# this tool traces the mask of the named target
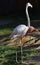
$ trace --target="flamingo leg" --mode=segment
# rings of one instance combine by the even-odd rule
[[[21,45],[22,41],[22,37],[19,41],[20,45],[21,44],[20,48],[21,46],[21,62],[23,61],[22,54],[22,43]],[[16,52],[16,62],[19,63],[20,63],[20,62],[18,62],[17,54],[17,50]]]
[[[26,40],[26,36],[23,36],[22,38],[22,42]]]
[[[22,58],[23,52],[23,48],[22,50],[23,44],[21,44],[21,63],[23,62],[23,56]],[[21,43],[22,43],[22,37],[21,39]]]
[[[26,36],[23,36],[19,41],[20,45],[21,44],[20,48],[21,46],[21,63],[23,63],[23,46],[22,42],[26,39]],[[16,52],[16,62],[19,63],[18,61],[17,54],[17,50]]]
[[[21,63],[23,62],[23,44],[21,44]],[[21,43],[26,39],[26,36],[23,36],[21,39]]]
[[[23,41],[24,42],[26,40],[26,36],[23,36],[19,41],[19,42],[21,45]]]

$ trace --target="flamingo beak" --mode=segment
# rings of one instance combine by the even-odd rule
[[[32,4],[31,7],[32,8],[33,8]]]

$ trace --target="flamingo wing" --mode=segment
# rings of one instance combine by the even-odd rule
[[[11,32],[10,38],[12,39],[16,37],[20,37],[24,36],[27,32],[29,28],[28,26],[24,25],[19,25],[15,28],[14,29],[12,33]]]

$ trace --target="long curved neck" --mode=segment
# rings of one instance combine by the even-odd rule
[[[30,27],[30,20],[28,12],[28,6],[26,6],[26,14],[28,22],[28,27]]]

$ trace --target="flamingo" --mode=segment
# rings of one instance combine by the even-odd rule
[[[9,37],[11,39],[18,37],[21,37],[20,42],[19,40],[20,43],[25,39],[27,35],[26,34],[34,32],[32,31],[37,31],[37,29],[36,29],[32,26],[30,26],[30,20],[28,12],[28,7],[31,7],[32,9],[32,5],[29,3],[27,3],[26,6],[26,14],[28,22],[28,26],[27,26],[23,24],[16,26],[13,31]]]
[[[32,7],[33,6],[29,3],[27,3],[26,6],[26,13],[28,22],[28,26],[27,26],[23,24],[16,26],[13,31],[9,37],[12,39],[17,37],[21,37],[21,39],[23,38],[29,29],[30,25],[30,19],[28,13],[28,7]],[[23,40],[21,40],[21,41],[22,41]]]
[[[28,12],[28,7],[31,7],[32,9],[32,5],[28,2],[26,5],[26,14],[28,22],[28,25],[27,26],[23,24],[16,26],[13,31],[9,37],[12,39],[17,37],[21,37],[21,38],[19,42],[22,43],[22,42],[26,37],[28,33],[31,33],[35,31],[39,31],[37,29],[32,26],[30,26],[30,20]],[[22,59],[22,44],[21,46],[21,61]],[[17,53],[16,51],[16,55],[17,57]],[[17,58],[16,56],[16,60],[17,62]]]

